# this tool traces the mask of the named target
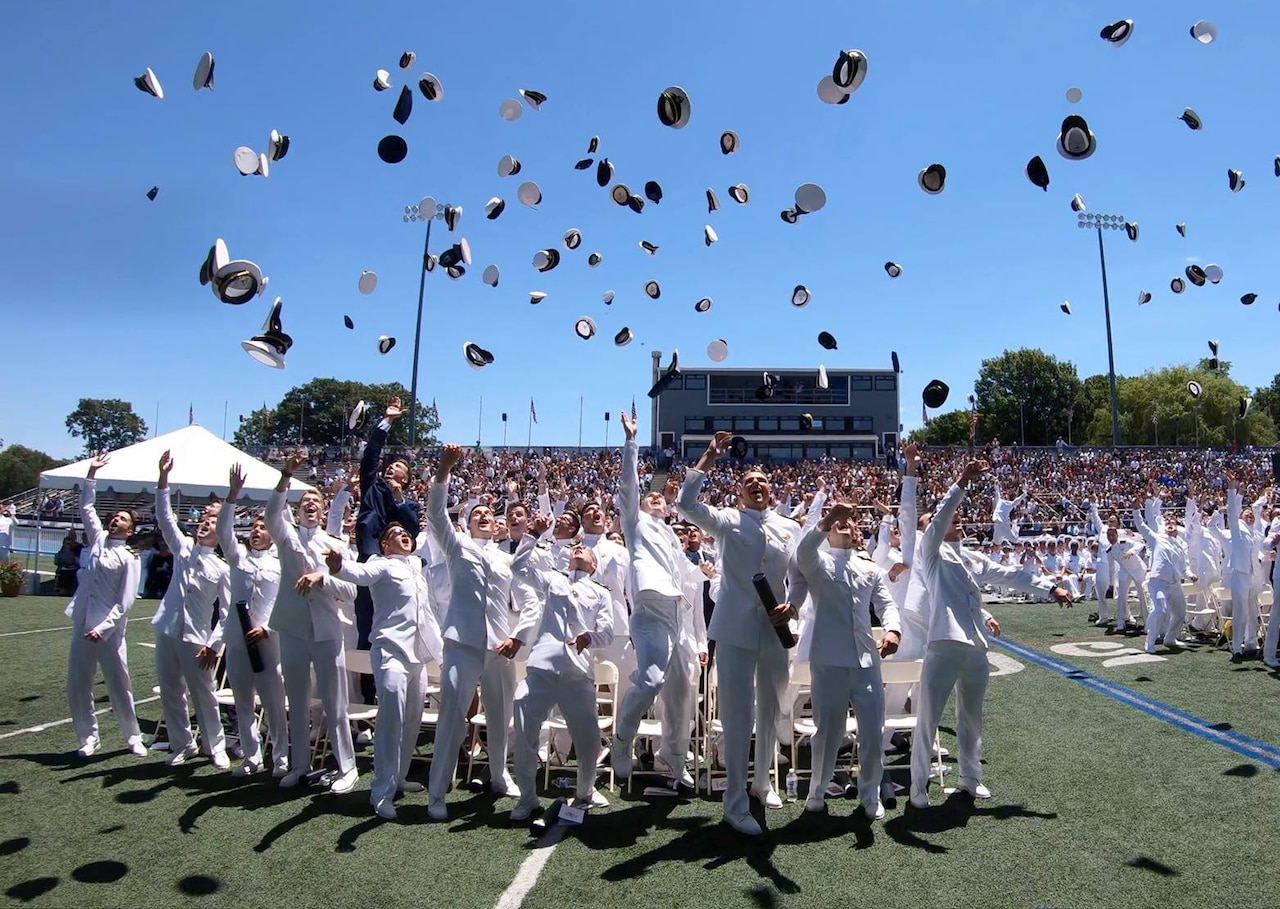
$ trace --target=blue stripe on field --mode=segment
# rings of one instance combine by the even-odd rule
[[[1182,730],[1219,745],[1276,770],[1280,770],[1280,747],[1261,742],[1234,731],[1217,729],[1207,721],[1145,696],[1139,693],[1025,646],[1001,637],[995,639],[995,643],[1004,649],[1034,664],[1051,671]]]

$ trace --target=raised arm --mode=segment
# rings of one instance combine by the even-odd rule
[[[359,473],[361,488],[364,495],[369,495],[377,478],[383,450],[392,421],[400,416],[400,399],[396,396],[388,406],[384,418],[369,434],[359,467]]]
[[[345,481],[333,494],[326,518],[325,532],[332,536],[341,538],[343,523],[347,507],[352,498],[349,481]]]
[[[295,453],[289,455],[281,472],[277,485],[269,497],[264,519],[268,530],[279,548],[288,548],[293,551],[300,551],[301,547],[296,532],[285,516],[287,492],[291,478],[302,460],[301,455]]]
[[[373,560],[364,563],[344,558],[343,553],[337,550],[329,550],[324,557],[329,574],[345,582],[362,587],[370,587],[385,575],[387,567],[385,563]]]
[[[170,452],[166,450],[159,459],[159,476],[155,495],[156,503],[156,520],[165,541],[173,553],[185,555],[190,549],[192,544],[189,538],[182,534],[172,510],[168,485],[168,477],[174,465]]]
[[[1149,525],[1144,517],[1142,509],[1136,508],[1131,512],[1135,530],[1137,530],[1153,553],[1158,543],[1156,533],[1153,528]]]
[[[736,510],[712,508],[699,501],[699,495],[706,472],[727,449],[731,438],[728,432],[721,431],[717,433],[695,466],[688,470],[677,501],[678,512],[704,531],[719,539],[723,539],[739,519]]]
[[[219,511],[216,526],[216,534],[218,542],[229,565],[237,568],[243,555],[240,544],[234,538],[235,505],[244,484],[244,474],[240,464],[231,466],[229,473],[229,491],[223,506]]]
[[[461,447],[450,443],[442,449],[440,460],[429,491],[427,509],[427,522],[429,531],[435,544],[441,551],[447,562],[456,560],[460,555],[462,548],[447,514],[447,497],[451,470],[461,460],[462,451]]]
[[[624,408],[620,413],[620,420],[625,434],[618,496],[620,511],[624,520],[633,526],[639,519],[640,500],[638,482],[638,446],[636,440],[637,425]]]
[[[918,537],[918,528],[919,514],[917,497],[919,454],[919,449],[917,443],[909,443],[904,449],[906,472],[902,478],[898,518],[898,524],[901,542],[902,562],[910,564],[914,560]]]
[[[796,549],[795,556],[795,562],[799,570],[810,578],[816,577],[822,570],[820,545],[827,535],[819,523],[805,531]],[[839,503],[831,510],[842,507]]]
[[[82,523],[88,538],[88,546],[93,548],[103,536],[103,529],[94,505],[96,497],[96,474],[99,469],[107,464],[110,458],[104,453],[100,453],[91,460],[85,483],[80,492],[80,502]]]

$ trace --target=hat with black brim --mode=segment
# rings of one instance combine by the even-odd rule
[[[1081,195],[1078,193],[1073,196],[1071,203],[1071,209],[1077,213],[1086,212],[1086,205]]]
[[[344,327],[349,330],[354,330],[355,327],[354,322],[349,315],[344,314],[343,319]]]
[[[1185,283],[1181,277],[1175,277],[1170,284],[1171,290],[1176,294],[1181,294],[1185,289]]]
[[[1205,274],[1209,282],[1216,285],[1223,279],[1223,269],[1214,263],[1210,263],[1204,267]]]
[[[369,404],[361,399],[353,408],[348,417],[347,423],[348,429],[353,431],[359,428],[363,423],[369,409]]]
[[[884,264],[884,269],[889,277],[895,279],[901,275],[902,271],[902,267],[896,263],[891,261]]]
[[[232,305],[241,305],[256,297],[267,283],[258,265],[248,260],[232,260],[212,273],[212,282],[214,294],[223,302]]]
[[[416,53],[412,51],[406,51],[400,56],[399,65],[402,70],[406,70],[412,67],[416,59]]]
[[[1041,157],[1037,155],[1031,159],[1026,166],[1025,172],[1028,179],[1036,186],[1047,192],[1050,184],[1050,179],[1047,167]]]
[[[615,294],[613,290],[606,290],[602,295],[602,302],[606,305],[611,305],[615,298]]]
[[[1186,267],[1185,272],[1187,278],[1194,285],[1199,287],[1204,286],[1207,282],[1206,274],[1203,268],[1196,264],[1191,264]]]
[[[741,436],[736,436],[730,441],[729,452],[733,457],[739,460],[744,460],[748,457],[749,451],[749,445],[746,439]]]
[[[1122,46],[1128,41],[1132,34],[1134,24],[1132,19],[1125,19],[1104,27],[1100,33],[1100,37],[1116,47]]]
[[[614,172],[614,167],[608,158],[604,158],[596,165],[596,183],[602,188],[606,187],[613,180]]]
[[[749,200],[749,188],[744,184],[740,183],[732,186],[727,190],[728,194],[733,200],[739,204],[746,204]]]
[[[949,387],[939,379],[934,379],[927,384],[923,390],[922,395],[923,405],[931,409],[941,408],[945,403],[949,394]]]
[[[519,89],[518,92],[527,104],[535,110],[540,110],[542,104],[546,102],[547,96],[539,91],[524,89]]]
[[[1078,115],[1069,115],[1062,123],[1056,145],[1059,155],[1069,160],[1086,160],[1096,151],[1097,144],[1096,137],[1089,128],[1086,120]]]
[[[158,78],[149,66],[144,73],[134,78],[134,84],[141,91],[151,95],[162,101],[164,97],[163,89]]]
[[[584,316],[576,320],[574,328],[575,334],[583,340],[590,340],[596,333],[596,324],[592,318]]]
[[[282,134],[274,129],[270,131],[267,155],[271,161],[279,161],[285,157],[290,147],[290,137]]]
[[[801,308],[807,305],[810,301],[811,295],[807,288],[803,285],[797,285],[794,289],[791,298],[791,302],[794,307]]]
[[[708,188],[706,191],[706,195],[708,207],[708,213],[718,211],[720,206],[716,195],[712,189]]]
[[[390,75],[388,71],[381,69],[376,71],[373,87],[378,91],[385,91],[391,87]]]
[[[704,313],[710,311],[713,306],[713,300],[709,297],[703,297],[694,304],[694,308],[697,313]]]
[[[511,122],[520,118],[523,112],[523,108],[519,101],[512,99],[505,99],[500,106],[500,117],[505,121]]]
[[[1064,301],[1060,306],[1061,311],[1068,315],[1072,314],[1071,313],[1071,309],[1069,301]]]
[[[707,354],[709,359],[713,362],[723,362],[728,357],[728,347],[727,342],[723,339],[716,339],[709,343],[707,347]]]
[[[832,78],[835,86],[847,95],[857,90],[864,80],[867,72],[867,57],[861,50],[855,49],[841,51],[833,67]]]
[[[610,191],[610,195],[615,204],[622,206],[627,206],[632,195],[629,187],[625,184],[620,183],[614,185]]]
[[[719,141],[722,154],[725,155],[733,154],[737,151],[739,143],[739,138],[736,132],[730,130],[722,133]]]
[[[255,174],[258,169],[258,159],[257,154],[253,149],[246,146],[241,146],[236,148],[233,154],[233,161],[239,173],[243,176],[247,176]]]
[[[598,267],[602,261],[602,255],[598,252],[592,252],[587,259],[589,267],[594,268]]]
[[[159,191],[159,186],[154,186],[147,191],[145,195],[149,200],[153,201],[157,198]]]
[[[505,201],[499,197],[493,197],[486,203],[485,210],[485,215],[488,220],[496,220],[501,214],[505,208]]]
[[[571,251],[577,249],[581,245],[582,239],[580,231],[574,228],[567,231],[563,236],[562,241],[566,249]]]
[[[433,102],[441,100],[443,92],[442,82],[432,73],[426,73],[419,79],[418,86],[420,91],[426,100]]]
[[[814,183],[806,183],[798,187],[794,195],[795,210],[798,215],[802,215],[816,213],[826,206],[827,198],[822,187]]]
[[[378,346],[379,353],[384,355],[394,348],[397,340],[393,337],[384,335],[379,337]]]
[[[469,341],[464,343],[463,348],[464,357],[472,368],[479,370],[495,361],[492,353],[484,349],[474,342]]]
[[[1190,29],[1190,35],[1199,42],[1206,45],[1213,43],[1217,36],[1216,26],[1211,22],[1207,20],[1198,20]]]
[[[659,284],[656,280],[650,280],[644,284],[644,293],[651,299],[658,299],[661,295],[661,290]]]
[[[517,195],[520,202],[528,207],[535,208],[542,200],[542,195],[538,184],[532,181],[527,181],[518,188]]]
[[[651,399],[656,398],[671,385],[676,377],[680,376],[678,350],[673,350],[671,361],[659,378],[653,385],[647,394]]]
[[[532,261],[535,268],[540,272],[547,272],[557,267],[560,261],[560,254],[558,250],[554,248],[549,248],[537,251]]]
[[[366,295],[373,293],[377,286],[378,280],[376,273],[367,270],[363,270],[358,280],[358,288],[360,293]]]
[[[522,165],[514,156],[508,154],[503,156],[499,161],[497,169],[499,177],[503,178],[520,173]]]
[[[633,334],[630,328],[624,327],[616,333],[614,339],[615,346],[623,347],[629,344],[633,339]]]
[[[1250,292],[1241,296],[1240,301],[1243,305],[1251,305],[1256,301],[1258,294]]]
[[[1194,131],[1202,128],[1202,121],[1198,114],[1192,108],[1186,107],[1178,119],[1184,121],[1189,128]]]
[[[193,79],[193,86],[196,91],[204,89],[214,89],[214,73],[215,63],[213,55],[205,51],[198,62]]]
[[[946,169],[942,164],[934,163],[923,169],[918,174],[918,186],[925,192],[932,195],[938,195],[945,189]]]
[[[1202,392],[1202,387],[1199,382],[1192,380],[1187,382],[1187,390],[1191,397],[1198,398]]]
[[[655,181],[650,180],[646,182],[644,189],[645,197],[656,204],[660,203],[663,197],[661,186]]]
[[[820,80],[817,86],[818,97],[825,103],[835,105],[848,103],[850,94],[840,89],[831,75],[825,75]]]
[[[500,274],[497,264],[491,264],[487,266],[482,274],[482,282],[487,285],[493,287],[498,286]]]
[[[293,343],[292,338],[283,332],[281,317],[282,301],[278,296],[274,302],[260,334],[247,341],[242,341],[242,347],[253,359],[272,368],[281,369],[285,367],[284,358]]]
[[[825,349],[830,350],[834,350],[838,349],[838,345],[834,336],[829,331],[823,331],[819,333],[817,340],[819,344]]]
[[[1245,185],[1245,181],[1242,174],[1242,171],[1238,170],[1229,169],[1228,173],[1229,187],[1230,191],[1234,193],[1238,192],[1243,189]]]
[[[671,86],[664,90],[660,95],[657,102],[657,113],[660,121],[665,126],[675,129],[681,129],[688,123],[691,115],[691,101],[686,91],[678,86]]]
[[[413,102],[413,95],[411,89],[407,86],[402,86],[402,88],[395,106],[393,110],[393,118],[399,123],[403,125],[407,122],[412,112]]]
[[[718,235],[710,225],[704,225],[704,244],[709,247],[718,241]]]

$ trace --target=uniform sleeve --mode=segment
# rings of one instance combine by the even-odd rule
[[[634,439],[629,439],[624,444],[618,496],[621,515],[630,527],[634,527],[639,518],[639,490],[637,476],[638,446]]]
[[[917,476],[904,476],[902,480],[902,486],[899,505],[898,524],[901,541],[900,543],[903,561],[909,564],[914,560],[918,534]]]
[[[898,606],[890,594],[883,575],[876,571],[875,581],[871,593],[871,608],[879,618],[885,631],[894,631],[901,634],[901,626]]]
[[[218,542],[229,565],[234,568],[239,566],[241,554],[239,545],[234,538],[234,527],[235,507],[233,502],[224,502],[224,506],[220,509],[216,524],[216,534]]]
[[[447,562],[454,562],[461,556],[461,545],[447,515],[446,502],[448,489],[447,483],[433,481],[428,495],[427,512],[427,523],[429,532],[435,544],[439,549]]]
[[[589,638],[591,648],[605,648],[614,641],[613,612],[611,598],[607,591],[600,590],[598,600],[598,607],[596,612],[595,627],[587,631]]]
[[[103,535],[103,528],[94,506],[96,495],[96,479],[86,479],[80,491],[80,500],[82,523],[88,538],[87,547],[91,548],[96,545]]]
[[[514,628],[509,635],[524,645],[529,645],[529,638],[536,630],[540,621],[547,592],[547,584],[542,572],[531,560],[537,545],[537,539],[531,534],[525,534],[519,543],[511,564],[513,578],[535,590],[535,595],[527,597]]]
[[[191,540],[182,534],[174,516],[168,486],[156,488],[156,520],[165,541],[175,556],[186,556],[191,548]]]
[[[344,557],[340,570],[335,576],[341,580],[359,587],[370,587],[380,579],[384,573],[383,568],[373,561],[363,563]]]
[[[227,610],[231,599],[230,582],[230,569],[223,571],[218,587],[218,595],[213,604],[214,616],[213,627],[208,636],[206,646],[215,650],[221,646],[223,642],[227,616]]]
[[[325,532],[334,536],[341,537],[343,520],[347,506],[353,496],[345,486],[333,497],[328,510],[326,521]]]
[[[269,498],[264,517],[267,528],[279,549],[287,548],[297,553],[301,548],[296,532],[291,524],[285,519],[286,497],[286,491],[273,490]]]
[[[705,532],[720,539],[736,524],[738,517],[735,511],[722,508],[712,508],[698,500],[705,474],[697,469],[690,468],[680,490],[677,502],[679,512],[686,518]]]

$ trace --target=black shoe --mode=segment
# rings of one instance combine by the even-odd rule
[[[1096,611],[1088,615],[1087,621],[1092,624],[1097,622],[1099,618],[1099,615]]]

